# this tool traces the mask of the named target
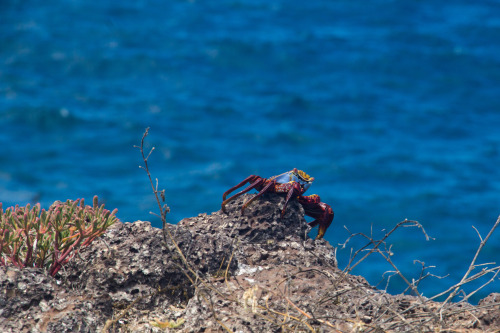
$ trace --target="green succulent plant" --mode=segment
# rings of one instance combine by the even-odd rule
[[[32,208],[29,204],[24,207],[17,205],[4,210],[0,202],[0,266],[5,266],[11,264],[20,268],[29,267],[37,267],[46,269],[51,276],[55,276],[62,266],[74,256],[80,247],[88,246],[93,240],[105,233],[106,229],[116,222],[116,209],[111,212],[98,205],[98,196],[93,197],[93,206],[85,206],[84,199],[68,200],[64,203],[57,201],[52,204],[48,210],[40,209],[40,204],[36,204]]]

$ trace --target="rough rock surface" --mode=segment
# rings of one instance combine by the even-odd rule
[[[343,274],[336,266],[335,249],[325,240],[314,241],[306,235],[309,229],[304,219],[302,207],[295,202],[290,202],[284,217],[280,219],[283,197],[275,195],[265,196],[248,207],[242,216],[240,209],[248,194],[227,205],[228,215],[220,211],[182,220],[175,226],[169,224],[168,229],[177,243],[178,250],[170,239],[165,247],[162,230],[154,228],[147,222],[117,223],[103,237],[84,249],[54,278],[37,269],[20,270],[14,267],[0,267],[0,332],[240,332],[263,332],[306,331],[329,332],[374,331],[454,331],[459,330],[497,332],[500,327],[500,294],[491,294],[476,307],[469,304],[447,304],[440,319],[432,314],[441,304],[403,295],[392,296],[373,288],[361,277]]]

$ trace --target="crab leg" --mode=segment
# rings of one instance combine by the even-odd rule
[[[293,183],[293,185],[288,192],[285,201],[281,214],[281,218],[283,218],[285,212],[289,201],[292,197],[293,196],[295,197],[300,196],[301,192],[300,184],[299,186],[297,183]]]
[[[235,198],[243,194],[248,192],[256,187],[260,186],[265,180],[266,179],[253,175],[248,177],[243,181],[237,185],[227,191],[223,194],[223,200],[221,207],[222,211],[226,213],[225,206],[226,204]],[[248,182],[251,182],[254,181],[252,184],[243,190],[233,195],[227,199],[226,198],[227,195],[236,189],[240,188]]]
[[[255,175],[251,175],[235,186],[226,191],[223,195],[223,201],[226,201],[226,198],[228,194],[241,187],[247,183],[251,183],[254,182],[254,185],[259,179],[263,179],[260,177]]]
[[[243,205],[241,211],[243,215],[243,213],[247,206],[257,198],[264,194],[264,193],[268,191],[268,190],[271,186],[276,184],[276,181],[274,180],[270,180],[272,181],[268,181],[268,182],[263,188],[260,192],[250,199]]]

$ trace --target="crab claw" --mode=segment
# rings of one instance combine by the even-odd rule
[[[325,221],[322,225],[321,222],[318,229],[318,233],[316,239],[322,239],[327,229],[331,223],[333,219],[333,211],[331,217],[331,218],[329,222]]]
[[[320,201],[320,197],[316,195],[312,195],[306,196],[299,197],[299,202],[303,205],[306,215],[313,217],[315,220],[307,224],[312,227],[319,225],[318,232],[316,239],[321,239],[332,222],[334,217],[334,212],[330,205],[327,204]]]
[[[312,227],[319,225],[318,232],[316,239],[321,239],[332,222],[333,221],[334,213],[332,209],[329,205],[324,203],[320,203],[320,205],[324,210],[323,214],[315,220],[308,224]]]

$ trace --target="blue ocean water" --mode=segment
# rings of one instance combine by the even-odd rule
[[[186,1],[29,1],[4,0],[0,5],[0,200],[4,206],[40,202],[47,208],[54,200],[100,197],[109,209],[117,208],[121,221],[150,220],[160,228],[153,196],[136,147],[146,127],[151,127],[147,145],[156,149],[149,159],[151,171],[166,193],[171,212],[169,222],[219,209],[223,192],[252,173],[267,177],[298,167],[316,178],[308,193],[316,193],[335,209],[335,219],[325,238],[333,244],[343,243],[349,235],[346,229],[380,237],[403,219],[418,220],[434,240],[427,241],[418,229],[400,229],[389,238],[395,263],[409,279],[418,278],[421,259],[441,279],[430,277],[419,285],[425,296],[431,296],[458,282],[466,271],[481,240],[476,231],[484,238],[500,214],[500,2],[490,0],[433,2],[429,1],[260,1],[256,0]],[[354,270],[375,285],[381,280],[383,273],[394,269],[373,256]],[[499,262],[500,230],[495,232],[480,255],[480,262]],[[356,238],[336,254],[342,267],[349,261],[350,250],[365,244]],[[500,288],[499,278],[472,297],[473,302]],[[406,286],[394,277],[388,289],[400,293]],[[486,279],[465,287],[469,292],[485,283]]]

